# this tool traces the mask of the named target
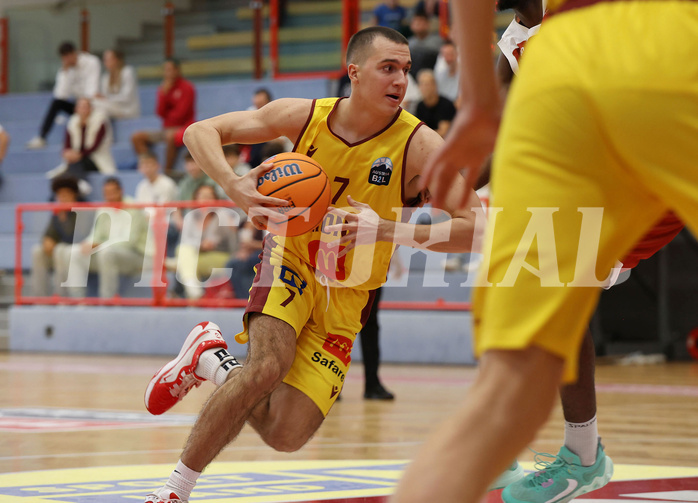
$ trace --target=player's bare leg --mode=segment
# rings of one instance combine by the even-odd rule
[[[439,427],[428,439],[402,478],[394,498],[393,503],[421,503],[425,501],[437,501],[441,503],[478,503],[490,484],[533,439],[537,431],[547,419],[557,396],[564,363],[559,357],[533,346],[521,351],[488,351],[482,356],[479,376],[469,392],[465,403],[456,414]]]
[[[248,357],[245,366],[214,392],[202,410],[187,441],[181,460],[186,466],[199,473],[217,456],[220,451],[238,435],[255,406],[281,384],[283,379],[290,369],[295,357],[296,335],[292,327],[283,321],[264,315],[251,315],[249,321],[250,345]]]
[[[175,142],[175,136],[176,130],[168,130],[165,134],[165,157],[164,170],[165,174],[169,174],[173,171],[179,149]]]
[[[587,330],[580,349],[579,360],[579,373],[577,382],[561,387],[560,394],[564,416],[566,421],[572,423],[585,423],[596,417],[595,370],[595,349],[591,332]]]
[[[269,395],[257,404],[248,418],[248,422],[268,445],[278,451],[287,452],[293,452],[303,447],[318,429],[324,420],[324,416],[318,407],[309,397],[299,390],[283,382]]]
[[[226,350],[226,345],[216,324],[204,322],[196,326],[189,335],[179,355],[155,374],[146,391],[146,405],[152,414],[160,414],[168,410],[194,386],[207,379],[219,386],[204,406],[193,428],[181,458],[165,485],[145,498],[147,503],[186,503],[201,472],[240,431],[251,413],[260,402],[269,402],[269,395],[280,385],[295,359],[296,338],[294,329],[285,322],[265,315],[250,315],[249,324],[250,347],[245,367],[241,366]],[[301,429],[297,438],[285,437],[286,447],[300,438],[306,440],[313,434]],[[255,413],[258,423],[263,422],[264,406]],[[275,444],[282,446],[281,440],[277,439]],[[279,397],[287,395],[282,392]]]
[[[135,151],[137,155],[141,155],[149,151],[150,145],[149,140],[149,136],[148,132],[142,131],[138,131],[133,134],[131,138],[132,144]]]

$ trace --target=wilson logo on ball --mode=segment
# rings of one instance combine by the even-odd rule
[[[268,172],[258,179],[258,188],[264,184],[266,180],[267,181],[275,182],[284,177],[299,175],[303,174],[300,166],[296,163],[290,163],[283,166],[276,167]]]

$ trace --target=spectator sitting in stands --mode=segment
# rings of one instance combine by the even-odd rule
[[[88,271],[97,273],[99,281],[99,297],[104,298],[111,298],[118,293],[120,275],[136,276],[142,273],[145,263],[148,222],[143,211],[138,209],[127,209],[130,219],[119,218],[122,210],[110,208],[102,208],[97,211],[92,232],[83,242],[71,246],[70,261],[67,280],[70,294],[74,297],[85,297]],[[120,180],[114,177],[109,177],[104,181],[103,190],[105,203],[117,204],[133,201],[124,196]],[[118,236],[128,236],[128,240],[110,243],[105,247],[95,251],[97,247],[111,239],[118,239]]]
[[[138,164],[138,170],[144,177],[137,185],[135,191],[135,201],[141,203],[153,203],[160,204],[176,200],[177,198],[177,186],[173,180],[160,172],[160,165],[156,156],[149,151],[140,156]]]
[[[240,160],[240,154],[241,150],[239,144],[231,144],[223,147],[223,152],[228,163],[233,170],[234,173],[239,176],[243,176],[251,170],[251,165]]]
[[[224,267],[232,269],[231,282],[234,296],[238,299],[247,299],[249,290],[252,285],[255,275],[254,267],[260,261],[259,256],[262,250],[265,232],[255,228],[249,219],[243,223],[238,232],[238,247],[237,251]]]
[[[261,152],[262,156],[262,162],[273,156],[281,153],[288,152],[293,149],[293,145],[289,145],[288,141],[285,137],[281,137],[265,143],[263,148]]]
[[[36,245],[32,249],[32,265],[30,281],[33,296],[45,296],[62,292],[61,284],[67,277],[67,267],[74,238],[76,222],[76,213],[68,210],[60,210],[52,215],[48,225],[43,235],[41,243]],[[79,193],[77,178],[69,177],[61,177],[53,180],[51,186],[56,202],[68,204],[77,202]],[[53,283],[54,287],[51,293],[49,277],[52,270],[54,271]]]
[[[111,49],[104,52],[103,57],[104,68],[108,71],[102,76],[100,92],[93,103],[95,107],[105,112],[111,119],[127,119],[139,117],[141,112],[137,78],[135,70],[132,66],[125,65],[124,56],[120,50]]]
[[[179,182],[177,186],[177,200],[182,201],[189,201],[193,200],[195,191],[202,185],[209,185],[216,188],[216,183],[205,173],[202,171],[189,152],[187,151],[184,156],[185,175]]]
[[[418,104],[422,99],[421,93],[417,82],[414,78],[411,73],[407,73],[407,78],[408,82],[404,97],[401,106],[406,110],[414,115]]]
[[[439,5],[441,0],[421,0],[414,6],[414,13],[417,14],[418,13],[424,15],[428,18],[437,17],[439,16]]]
[[[373,12],[373,24],[379,26],[391,28],[404,34],[404,31],[406,27],[407,10],[399,4],[399,0],[386,0],[385,2],[378,5]]]
[[[424,69],[418,75],[418,83],[422,96],[422,100],[417,106],[416,113],[416,117],[423,121],[426,125],[436,131],[444,138],[449,129],[452,121],[456,113],[456,110],[452,102],[446,98],[440,96],[432,70]]]
[[[81,97],[76,103],[75,112],[68,121],[65,134],[64,149],[62,153],[63,163],[46,174],[50,179],[67,171],[71,175],[83,180],[87,173],[98,171],[103,174],[110,175],[116,173],[116,166],[111,152],[112,138],[111,126],[106,116],[100,111],[93,108],[89,100]]]
[[[434,74],[440,95],[448,99],[455,104],[457,104],[459,75],[458,72],[458,57],[455,45],[450,41],[446,41],[442,46],[434,68]]]
[[[349,97],[351,93],[351,80],[348,75],[348,74],[345,70],[343,74],[337,81],[336,86],[335,96],[340,97]],[[346,68],[346,64],[343,64],[342,68]]]
[[[272,96],[269,90],[265,88],[259,88],[253,93],[252,100],[252,105],[247,109],[250,111],[258,110],[268,103],[272,101]],[[255,167],[259,165],[264,159],[262,153],[262,149],[265,143],[258,144],[249,145],[249,151],[247,156],[243,156],[243,158],[250,166]]]
[[[10,137],[6,130],[0,124],[0,165],[1,165],[6,155],[10,141]]]
[[[437,34],[431,32],[430,22],[427,16],[422,13],[416,12],[413,16],[410,27],[414,35],[408,39],[412,60],[412,65],[410,71],[415,78],[421,69],[433,69],[437,59],[442,42],[441,37]]]
[[[75,100],[79,98],[93,98],[98,92],[101,67],[99,58],[86,52],[78,52],[75,46],[70,42],[65,42],[60,45],[58,50],[62,63],[62,67],[58,72],[53,92],[53,100],[45,116],[39,135],[31,140],[25,145],[29,149],[40,149],[46,147],[46,139],[53,125],[57,115],[61,111],[68,114],[74,114]]]
[[[0,126],[0,166],[1,166],[7,152],[10,140],[9,134],[5,131],[1,124]],[[0,186],[2,183],[2,176],[0,173]]]
[[[162,119],[163,129],[158,131],[138,131],[132,135],[132,141],[135,152],[140,156],[150,151],[150,147],[155,143],[166,142],[165,173],[168,175],[172,173],[179,148],[183,146],[183,137],[185,129],[195,121],[195,108],[196,92],[192,83],[182,78],[178,61],[174,59],[169,59],[163,64],[164,76],[162,83],[158,89],[156,112]]]
[[[213,187],[218,190],[217,184],[206,174],[202,171],[189,152],[187,151],[184,156],[185,174],[177,185],[177,201],[192,201],[194,198],[194,194],[199,187],[203,185],[208,185]],[[167,242],[167,253],[168,257],[174,256],[175,247],[179,239],[183,224],[183,217],[190,209],[177,209],[172,215],[172,220],[168,229]]]
[[[236,223],[231,216],[231,209],[223,209],[212,213],[210,208],[202,208],[190,211],[185,218],[181,242],[177,250],[177,280],[183,284],[187,299],[199,299],[204,293],[202,281],[210,277],[213,269],[223,267],[231,253],[236,249],[236,235],[234,227]],[[194,201],[211,202],[219,200],[215,188],[209,185],[200,185],[194,193]],[[168,259],[168,265],[172,263]]]

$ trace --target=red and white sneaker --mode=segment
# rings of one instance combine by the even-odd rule
[[[155,493],[148,494],[145,499],[145,503],[188,503],[188,500],[180,498],[176,493],[172,492],[167,493],[166,488],[163,488]]]
[[[201,354],[208,349],[217,348],[227,349],[227,344],[223,338],[219,327],[211,322],[202,322],[194,327],[186,339],[178,356],[160,369],[152,378],[145,392],[145,407],[152,415],[159,415],[167,411],[179,401],[194,387],[198,387],[205,379],[195,374],[195,370]]]

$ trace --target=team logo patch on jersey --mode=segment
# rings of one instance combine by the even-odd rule
[[[382,157],[375,160],[372,165],[369,175],[368,182],[370,184],[381,186],[388,186],[393,170],[393,164],[390,158],[386,157]]]

